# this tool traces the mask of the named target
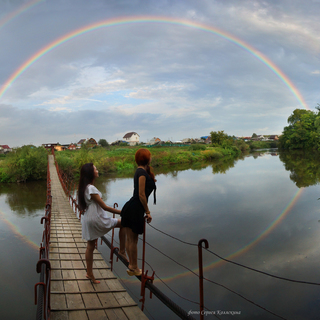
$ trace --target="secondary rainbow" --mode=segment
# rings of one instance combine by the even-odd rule
[[[17,9],[0,19],[0,29],[5,25],[11,21],[13,19],[17,17],[21,14],[30,9],[36,5],[44,1],[45,0],[32,0],[17,8]]]
[[[16,235],[22,242],[26,243],[31,247],[36,250],[40,249],[39,248],[39,245],[36,244],[32,241],[26,236],[21,234],[18,229],[18,227],[11,222],[6,218],[5,214],[0,211],[0,220],[4,221],[9,229],[10,229],[12,233]]]
[[[162,23],[193,28],[219,36],[235,44],[248,52],[264,64],[280,79],[296,98],[301,106],[306,109],[309,109],[302,95],[289,78],[272,61],[250,45],[230,34],[217,28],[207,25],[192,21],[181,19],[167,17],[151,16],[131,16],[127,17],[119,17],[98,22],[88,25],[73,31],[59,38],[45,46],[26,61],[7,79],[0,89],[0,100],[7,90],[21,74],[43,56],[64,43],[69,41],[86,33],[99,29],[107,27],[113,27],[121,25],[132,24],[155,23]]]

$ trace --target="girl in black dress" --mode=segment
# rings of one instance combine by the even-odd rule
[[[129,263],[127,273],[131,276],[139,276],[142,274],[142,270],[138,268],[137,259],[137,249],[138,235],[143,234],[145,214],[147,222],[150,223],[152,219],[150,211],[148,207],[148,197],[154,190],[154,204],[156,201],[155,196],[156,184],[155,186],[156,179],[150,167],[151,157],[150,151],[146,149],[139,149],[135,155],[135,160],[138,166],[134,176],[134,189],[133,196],[124,206],[121,212],[121,223],[126,233],[126,249],[129,259]]]

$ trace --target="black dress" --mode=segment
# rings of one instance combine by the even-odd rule
[[[155,182],[153,180],[144,169],[138,168],[135,173],[134,178],[134,188],[133,197],[126,203],[122,209],[121,214],[121,223],[123,227],[127,227],[131,228],[134,233],[139,234],[143,234],[144,222],[144,216],[145,210],[139,198],[139,176],[146,176],[145,193],[148,202],[148,198],[154,189],[154,204],[156,200],[155,194],[156,188]]]

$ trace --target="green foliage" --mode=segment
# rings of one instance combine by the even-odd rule
[[[98,142],[98,144],[102,146],[103,147],[108,147],[109,145],[106,139],[100,139]]]
[[[206,160],[214,160],[219,159],[223,157],[223,154],[217,150],[215,149],[217,148],[211,148],[213,149],[206,150],[202,152],[202,154]]]
[[[320,160],[319,153],[309,150],[292,150],[289,152],[283,151],[279,153],[279,159],[284,163],[286,171],[290,171],[290,179],[295,183],[298,188],[305,187],[320,184]]]
[[[219,146],[223,144],[224,143],[229,140],[229,136],[226,134],[225,134],[223,130],[221,131],[212,131],[210,132],[211,138],[211,143],[215,146]]]
[[[14,151],[7,154],[5,160],[1,161],[0,166],[0,182],[23,182],[33,180],[38,180],[46,178],[47,166],[47,151],[42,147],[24,146],[19,148]]]
[[[199,150],[206,150],[206,145],[202,144],[192,144],[189,146],[189,150],[194,150],[192,151]]]
[[[280,136],[279,140],[279,144],[280,148],[287,149],[320,149],[320,117],[319,110],[316,112],[310,110],[306,110],[296,109],[293,114],[289,116],[288,121],[289,125],[284,128],[282,136]]]
[[[251,149],[249,150],[262,149],[277,148],[278,146],[278,142],[276,141],[251,141],[245,144]]]

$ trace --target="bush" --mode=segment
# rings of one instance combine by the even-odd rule
[[[189,150],[194,150],[192,151],[201,150],[206,150],[206,145],[200,144],[192,144],[189,148]]]
[[[219,159],[223,157],[223,154],[221,153],[215,149],[210,149],[208,150],[203,151],[200,153],[204,156],[205,160],[212,160]]]
[[[42,147],[24,146],[19,148],[12,152],[8,153],[7,157],[1,163],[1,182],[24,182],[28,180],[40,180],[46,178],[47,168],[47,151]]]

